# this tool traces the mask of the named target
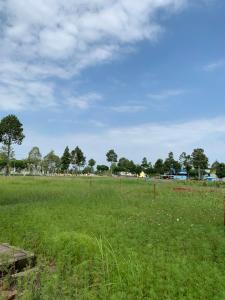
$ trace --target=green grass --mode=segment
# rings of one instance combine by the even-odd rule
[[[157,194],[154,200],[153,183],[135,179],[123,180],[104,178],[93,178],[91,184],[89,178],[0,178],[0,240],[36,253],[41,272],[22,282],[19,288],[24,291],[20,299],[38,300],[63,299],[202,299],[225,299],[225,237],[223,223],[223,203],[225,192],[223,187],[191,185],[193,192],[182,192],[174,191],[174,187],[183,183],[157,183]]]

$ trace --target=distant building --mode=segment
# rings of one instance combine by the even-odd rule
[[[203,176],[203,180],[205,180],[209,182],[213,182],[218,180],[218,178],[215,172],[210,169],[206,169],[208,170],[205,170],[205,175]]]
[[[187,180],[188,179],[187,172],[182,170],[183,171],[178,172],[178,174],[174,176],[174,180]]]
[[[188,179],[187,172],[183,170],[179,172],[176,175],[166,174],[160,176],[161,179],[174,180],[186,180]]]
[[[128,177],[135,177],[136,175],[130,172],[121,172],[120,171],[119,176]]]
[[[139,178],[146,178],[147,176],[145,172],[143,171],[139,174]]]

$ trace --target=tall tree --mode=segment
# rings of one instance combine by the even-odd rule
[[[192,168],[192,158],[191,156],[186,154],[186,152],[184,152],[180,155],[179,159],[181,167],[186,170],[188,177]]]
[[[211,171],[215,172],[217,169],[217,167],[221,164],[217,161],[215,161],[211,166]]]
[[[43,166],[46,173],[49,172],[51,174],[53,174],[59,171],[60,167],[60,160],[59,155],[58,157],[52,149],[44,158],[43,162]]]
[[[180,156],[179,157],[179,161],[182,168],[185,168],[185,164],[186,156],[187,156],[186,152],[182,152]]]
[[[9,175],[10,171],[10,160],[13,150],[12,145],[15,144],[21,145],[24,138],[25,137],[23,133],[23,125],[15,115],[8,115],[1,120],[0,125],[0,142],[5,146],[5,150],[7,159],[6,170],[6,175]]]
[[[225,164],[223,163],[217,163],[216,170],[216,174],[218,177],[219,178],[224,178],[225,176]]]
[[[164,168],[166,172],[170,172],[169,173],[174,175],[176,173],[180,170],[180,166],[181,167],[179,162],[174,159],[173,151],[168,154],[168,158],[165,160],[164,164]]]
[[[0,150],[0,169],[6,168],[7,164],[7,151],[5,146],[3,146]],[[11,157],[11,161],[14,157],[14,153],[12,153],[10,159]]]
[[[193,168],[194,166],[195,170],[198,170],[198,178],[201,179],[202,172],[206,169],[208,168],[208,158],[205,154],[203,149],[199,148],[193,150],[192,156]]]
[[[184,162],[184,166],[188,176],[189,176],[190,173],[192,169],[192,166],[193,164],[191,155],[188,154],[188,156],[187,154]]]
[[[70,151],[68,145],[65,149],[63,154],[61,158],[61,170],[64,172],[68,173],[69,168],[71,161],[71,156]]]
[[[93,173],[95,164],[96,164],[96,161],[94,159],[90,159],[88,162],[88,165],[91,169],[92,174]]]
[[[163,161],[162,159],[158,159],[155,163],[154,168],[155,173],[158,174],[163,174],[164,172],[164,166]]]
[[[85,165],[86,159],[81,149],[77,146],[71,153],[71,163],[73,164],[74,168],[78,168],[78,169],[80,173],[80,168]]]
[[[118,156],[117,155],[113,149],[110,149],[106,154],[107,161],[111,163],[111,167],[110,168],[112,173],[113,163],[114,165],[117,161]]]
[[[149,166],[149,164],[146,157],[145,156],[142,160],[141,167],[144,169],[142,170],[146,170]]]
[[[151,162],[148,162],[147,158],[145,157],[144,157],[141,164],[142,170],[143,171],[147,174],[149,175],[153,173],[153,168]]]
[[[126,172],[135,173],[136,169],[135,171],[135,165],[132,160],[130,160],[124,157],[123,157],[119,159],[118,163],[117,168],[116,167],[117,172]]]
[[[42,156],[38,147],[36,146],[32,148],[28,155],[28,159],[27,160],[29,167],[30,171],[36,171],[34,172],[40,171],[41,167],[41,164]]]

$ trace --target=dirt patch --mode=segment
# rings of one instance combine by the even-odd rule
[[[189,187],[176,187],[172,189],[175,191],[184,192],[195,192],[197,191]]]
[[[209,189],[205,190],[201,189],[194,189],[190,187],[177,187],[173,188],[174,191],[181,192],[186,192],[201,193],[213,193],[216,191],[213,189]]]

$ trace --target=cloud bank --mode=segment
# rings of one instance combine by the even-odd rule
[[[144,0],[140,1],[120,0],[69,0],[65,1],[57,0],[6,0],[0,2],[0,70],[1,74],[0,83],[0,110],[25,110],[34,107],[39,108],[57,105],[55,79],[68,79],[77,74],[85,68],[114,59],[129,47],[142,40],[155,41],[163,30],[157,16],[159,12],[167,14],[175,13],[185,6],[187,0]]]

